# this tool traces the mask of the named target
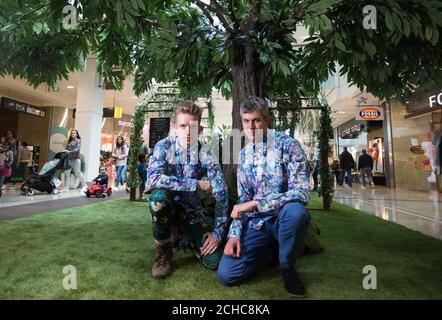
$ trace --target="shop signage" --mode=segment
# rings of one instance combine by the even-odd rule
[[[135,125],[131,122],[130,122],[119,120],[118,123],[118,125],[125,127],[129,127],[133,128],[134,126]]]
[[[404,117],[406,119],[411,118],[439,110],[442,110],[442,90],[441,92],[442,85],[442,82],[441,82],[430,90],[426,90],[419,88],[416,89],[411,98],[406,105],[406,113]]]
[[[356,113],[356,120],[364,120],[369,121],[382,120],[384,119],[383,112],[382,108],[381,107],[369,106],[371,107],[367,107],[357,108]]]
[[[359,125],[354,125],[353,127],[343,130],[340,132],[341,139],[356,139],[361,131],[361,126]]]
[[[31,105],[24,103],[11,99],[2,96],[1,101],[1,107],[8,110],[20,112],[28,114],[39,117],[44,118],[46,117],[46,111],[37,108]]]
[[[428,98],[429,100],[429,104],[431,109],[432,108],[437,104],[437,105],[442,106],[442,90],[436,95],[432,95]]]
[[[118,119],[121,118],[122,118],[123,112],[123,108],[119,106],[118,106],[114,108],[114,118]]]
[[[410,149],[411,152],[417,154],[424,154],[425,152],[422,148],[421,146],[412,146]]]
[[[170,129],[170,118],[168,117],[166,118],[151,118],[150,120],[149,133],[149,148],[153,148],[157,142],[164,138],[168,136]]]

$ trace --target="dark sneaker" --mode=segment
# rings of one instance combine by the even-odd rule
[[[168,244],[162,245],[157,246],[157,253],[154,264],[152,268],[152,276],[159,279],[167,277],[171,273],[173,253],[172,248],[172,244]]]
[[[289,294],[289,296],[301,298],[306,297],[305,288],[297,273],[295,269],[291,268],[287,268],[285,269],[281,269],[281,273],[280,273],[285,291]]]

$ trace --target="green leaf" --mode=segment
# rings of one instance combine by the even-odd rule
[[[280,69],[285,76],[288,76],[290,74],[290,70],[287,64],[284,60],[281,59],[278,61],[278,65]]]
[[[125,12],[125,16],[128,23],[131,28],[134,28],[136,24],[134,18],[129,14],[131,13]]]
[[[43,28],[43,23],[39,22],[38,22],[36,23],[35,23],[33,27],[33,31],[38,35],[40,34]]]
[[[385,20],[387,28],[391,31],[395,30],[394,29],[393,22],[390,12],[389,14],[389,11],[385,11]]]
[[[324,15],[320,17],[321,25],[322,23],[322,28],[325,32],[327,30],[331,30],[333,29],[331,20],[325,15]]]
[[[117,18],[117,23],[118,25],[122,25],[123,21],[123,17],[122,2],[119,0],[117,0],[116,4]]]
[[[336,47],[342,51],[346,51],[346,49],[344,43],[337,39],[335,39],[335,43]]]
[[[282,49],[282,47],[279,43],[273,42],[269,42],[269,45],[273,48],[278,49]]]
[[[431,41],[432,40],[433,32],[432,28],[428,25],[427,25],[425,29],[425,39],[429,41]]]
[[[141,10],[145,11],[146,9],[145,5],[144,4],[143,0],[138,0],[138,5]]]
[[[229,50],[225,50],[224,55],[224,65],[228,65],[230,61],[230,55]]]
[[[141,13],[138,12],[138,10],[134,10],[133,8],[128,6],[129,7],[125,7],[125,10],[131,14],[133,16],[141,16]]]
[[[402,21],[403,25],[403,32],[406,37],[409,37],[410,33],[411,30],[410,25],[407,19],[403,19]]]
[[[294,19],[286,19],[288,20],[284,20],[282,23],[289,26],[290,25],[292,25],[296,23],[296,20]]]
[[[134,10],[138,10],[138,1],[136,0],[130,0],[131,3]]]
[[[431,43],[434,46],[436,46],[439,40],[439,33],[438,29],[435,29],[432,36]]]
[[[376,48],[374,44],[370,42],[365,42],[364,45],[364,47],[369,56],[372,57],[374,56],[376,52]]]

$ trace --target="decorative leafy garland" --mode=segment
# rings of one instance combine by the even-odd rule
[[[319,144],[319,148],[321,151],[321,155],[319,173],[319,183],[320,181],[319,193],[323,198],[323,210],[330,210],[334,192],[334,178],[328,160],[332,155],[332,149],[330,143],[330,139],[333,139],[333,134],[332,121],[330,116],[331,110],[324,95],[321,94],[320,103],[323,108],[320,115],[320,124],[317,136]]]
[[[277,105],[274,111],[273,126],[277,131],[281,131],[290,130],[290,136],[294,136],[295,130],[299,128],[301,132],[317,138],[318,143],[318,147],[321,151],[320,167],[319,172],[319,180],[320,182],[319,193],[323,198],[323,206],[324,210],[329,210],[332,202],[334,191],[334,178],[329,164],[328,159],[332,154],[332,149],[329,140],[333,138],[333,130],[330,117],[331,111],[325,96],[321,95],[319,100],[315,98],[310,102],[314,105],[318,105],[322,107],[319,118],[319,128],[315,123],[316,118],[313,113],[317,110],[302,110],[300,101],[297,99],[290,99],[278,101]],[[307,128],[300,128],[300,126],[307,126]],[[316,131],[316,135],[310,133]]]
[[[207,99],[208,117],[208,127],[213,130],[214,128],[215,121],[214,106],[212,101],[212,97],[210,95]]]
[[[143,129],[145,120],[145,111],[147,107],[147,102],[143,102],[136,105],[136,110],[133,116],[132,121],[134,125],[131,130],[130,145],[131,150],[130,155],[128,162],[129,167],[128,168],[129,175],[128,180],[128,186],[131,190],[130,200],[134,202],[135,198],[136,190],[141,182],[138,176],[137,170],[138,162],[138,154],[143,146],[144,140],[142,134]]]

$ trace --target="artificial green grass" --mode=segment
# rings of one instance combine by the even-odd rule
[[[155,280],[149,275],[155,252],[152,239],[150,218],[145,203],[119,199],[52,212],[0,223],[0,299],[287,299],[275,268],[267,268],[249,280],[236,287],[222,287],[217,281],[215,272],[203,268],[190,253],[180,252],[174,259],[174,273],[165,280]],[[297,267],[307,287],[309,299],[442,299],[442,242],[401,226],[335,203],[331,212],[310,212],[321,228],[321,238],[325,246],[325,253],[318,255],[306,256],[298,260]],[[361,272],[365,265],[374,265],[377,269],[377,290],[365,290],[361,284],[366,275]],[[63,268],[67,265],[74,265],[77,270],[77,290],[67,290],[63,288]],[[320,208],[320,199],[312,199],[311,207]]]

